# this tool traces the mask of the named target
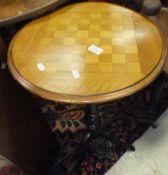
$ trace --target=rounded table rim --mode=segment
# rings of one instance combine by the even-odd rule
[[[84,95],[65,94],[53,92],[36,86],[31,83],[24,78],[23,77],[17,70],[13,62],[12,55],[12,47],[14,42],[17,37],[18,34],[22,31],[24,27],[15,35],[11,42],[9,46],[8,53],[8,58],[7,62],[9,70],[16,81],[22,86],[30,92],[35,95],[45,99],[59,102],[70,103],[81,104],[100,103],[110,101],[112,101],[120,99],[135,93],[139,91],[147,86],[153,81],[155,80],[162,70],[163,67],[166,60],[167,53],[167,49],[166,46],[167,40],[163,35],[163,33],[159,27],[152,21],[146,17],[140,14],[138,15],[140,15],[144,18],[148,19],[157,29],[158,30],[161,37],[163,47],[161,56],[159,62],[153,69],[153,70],[149,73],[143,78],[137,82],[125,88],[116,91],[98,94]],[[132,12],[134,10],[128,9]],[[114,4],[116,6],[120,6],[115,4]],[[86,3],[88,2],[83,2]],[[124,8],[126,7],[121,7]]]

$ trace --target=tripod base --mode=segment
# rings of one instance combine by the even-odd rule
[[[88,106],[88,110],[89,114],[87,118],[88,127],[86,133],[85,133],[82,141],[78,147],[76,151],[76,154],[73,156],[72,161],[68,167],[67,171],[66,169],[66,174],[68,175],[72,174],[71,173],[81,162],[86,153],[93,152],[91,151],[95,149],[94,148],[90,148],[89,142],[93,140],[100,138],[107,140],[107,141],[112,143],[116,147],[123,149],[125,151],[135,151],[135,149],[132,145],[126,144],[122,144],[118,141],[112,136],[107,132],[103,130],[98,127],[99,126],[97,121],[98,117],[98,110],[96,104],[91,104]],[[55,164],[53,167],[53,173],[50,175],[55,175],[57,168],[60,164]],[[101,146],[102,145],[98,146],[101,147]]]

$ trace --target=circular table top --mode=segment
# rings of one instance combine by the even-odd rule
[[[56,7],[56,6],[64,3],[68,0],[0,0],[0,27],[18,22],[29,18],[34,17],[37,15],[43,14],[52,8]]]
[[[136,92],[146,86],[153,81],[162,69],[166,56],[166,51],[165,42],[161,32],[152,22],[131,10],[115,5],[104,3],[87,2],[85,3],[79,3],[68,6],[56,11],[49,15],[34,21],[25,26],[15,37],[11,43],[8,53],[8,65],[11,72],[15,79],[24,87],[31,92],[37,95],[48,99],[62,102],[77,103],[95,103],[118,99]]]

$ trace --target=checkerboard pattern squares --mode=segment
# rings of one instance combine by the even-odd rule
[[[141,69],[138,52],[138,49],[136,41],[133,18],[131,16],[131,12],[129,12],[125,19],[125,13],[117,12],[113,11],[109,12],[105,12],[91,11],[80,11],[72,9],[72,10],[50,19],[44,33],[43,39],[41,38],[38,53],[43,53],[43,57],[45,57],[45,50],[51,50],[53,53],[53,58],[50,53],[50,58],[46,54],[46,59],[51,62],[53,61],[57,66],[60,71],[71,71],[72,67],[77,70],[81,72],[126,72],[141,73]],[[93,44],[103,49],[103,53],[101,55],[97,55],[88,51],[87,48]]]

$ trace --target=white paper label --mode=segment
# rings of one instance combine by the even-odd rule
[[[103,49],[99,47],[98,47],[95,45],[90,45],[88,48],[89,51],[97,55],[100,55],[103,51]]]
[[[44,71],[46,68],[43,63],[39,63],[38,62],[37,67],[40,71]]]
[[[80,76],[79,72],[77,71],[79,70],[72,70],[72,74],[75,79],[78,79]]]

